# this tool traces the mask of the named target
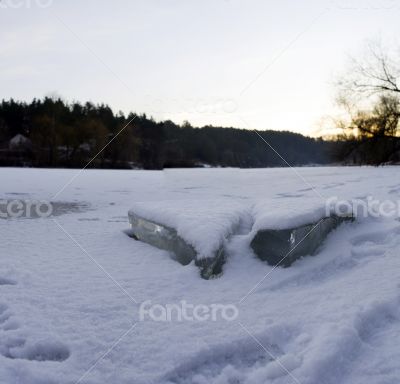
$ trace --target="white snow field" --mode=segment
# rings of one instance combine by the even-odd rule
[[[23,199],[42,199],[56,201],[54,217],[0,219],[1,246],[0,279],[0,384],[75,384],[210,383],[339,384],[398,384],[400,380],[400,225],[399,217],[359,217],[355,222],[343,224],[330,234],[315,256],[302,258],[288,268],[273,267],[259,260],[252,252],[247,242],[255,222],[271,222],[277,227],[289,223],[315,201],[322,207],[329,198],[348,199],[373,197],[382,201],[400,199],[400,167],[364,168],[317,167],[313,168],[251,170],[210,169],[151,171],[58,170],[1,168],[0,198],[4,200]],[[173,220],[175,208],[179,213],[181,230],[205,255],[220,241],[226,241],[228,259],[219,278],[204,281],[193,263],[183,267],[166,252],[130,238],[125,232],[129,227],[127,212],[133,207],[144,206],[156,219]],[[237,319],[218,318],[204,321],[173,318],[168,321],[139,316],[140,304],[178,305],[183,301],[196,306],[237,305]]]

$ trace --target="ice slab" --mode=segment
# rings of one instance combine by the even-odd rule
[[[329,217],[321,218],[318,222],[282,229],[265,229],[257,231],[250,245],[257,256],[262,260],[273,266],[279,266],[288,267],[296,260],[305,255],[313,255],[325,239],[330,232],[342,223],[355,220],[351,215],[343,216],[332,215]]]
[[[153,246],[169,251],[174,259],[185,266],[192,261],[200,268],[202,277],[207,279],[221,273],[225,258],[224,246],[226,241],[235,231],[243,214],[243,206],[232,202],[222,201],[189,201],[185,200],[178,202],[167,201],[144,203],[136,203],[128,214],[134,237]]]
[[[207,278],[220,274],[226,258],[225,245],[232,234],[242,235],[242,241],[246,242],[260,258],[272,265],[288,266],[303,255],[313,254],[322,243],[330,231],[344,221],[352,220],[351,216],[340,217],[332,213],[329,206],[319,199],[302,199],[301,204],[295,200],[276,203],[275,199],[266,199],[243,203],[232,202],[231,200],[203,201],[185,200],[177,202],[161,201],[135,204],[129,212],[129,217],[133,234],[137,239],[159,248],[169,251],[174,259],[185,266],[193,261],[200,268],[202,277]],[[244,217],[251,217],[247,232],[241,233]]]
[[[132,229],[133,234],[136,239],[173,253],[175,259],[183,265],[186,265],[196,258],[196,253],[193,247],[188,244],[180,237],[178,235],[175,229],[157,223],[143,218],[131,212],[129,214],[129,219]]]
[[[182,265],[186,265],[193,261],[199,267],[203,278],[208,279],[222,273],[222,267],[225,261],[225,255],[223,245],[210,256],[205,258],[199,258],[197,253],[193,247],[180,237],[175,229],[141,217],[130,211],[129,216],[133,236],[138,240],[142,241],[156,247],[170,252],[173,259],[177,261]]]

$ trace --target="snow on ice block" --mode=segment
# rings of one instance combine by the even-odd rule
[[[193,261],[200,268],[202,277],[206,279],[220,274],[226,257],[224,250],[226,239],[234,233],[239,224],[243,208],[239,204],[208,200],[204,201],[169,201],[142,203],[135,204],[128,214],[133,234],[135,238],[158,248],[169,251],[174,259],[183,265],[186,265]]]
[[[274,208],[270,209],[265,213],[266,206],[262,207],[256,205],[255,208],[258,212],[258,218],[252,231],[254,236],[250,244],[251,247],[257,256],[263,261],[267,261],[269,265],[288,267],[296,260],[305,255],[313,255],[325,239],[330,232],[342,223],[354,220],[353,214],[349,213],[338,215],[332,212],[325,206],[323,206],[311,200],[301,202],[301,207],[293,206],[280,207],[280,211],[278,215]]]

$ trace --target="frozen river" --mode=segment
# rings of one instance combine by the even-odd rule
[[[400,198],[400,167],[364,168],[315,167],[290,169],[210,169],[151,171],[0,169],[0,208],[14,201],[21,202],[42,201],[52,207],[53,214],[39,218],[14,217],[0,220],[1,245],[0,282],[0,382],[8,384],[135,383],[269,383],[334,384],[341,383],[398,384],[400,380],[400,256],[400,225],[398,213],[360,217],[353,223],[343,225],[331,233],[316,255],[298,260],[289,268],[273,267],[257,259],[242,237],[250,233],[258,219],[271,221],[277,226],[291,220],[293,211],[300,211],[311,201],[324,205],[329,200],[368,200],[396,207]],[[182,233],[205,253],[222,236],[227,238],[228,257],[221,277],[206,281],[193,263],[183,266],[170,258],[166,252],[127,237],[129,208],[143,203],[155,218],[169,219],[179,212]],[[234,308],[235,316],[200,316],[216,306]],[[191,311],[196,308],[199,316],[176,316],[182,306]],[[229,225],[241,222],[242,231],[229,238]],[[173,318],[162,318],[164,308],[173,308]]]

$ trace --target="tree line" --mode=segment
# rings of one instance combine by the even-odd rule
[[[187,122],[180,125],[168,120],[159,122],[145,115],[132,113],[125,115],[121,112],[114,113],[109,106],[102,104],[96,105],[92,103],[68,103],[59,98],[36,99],[29,103],[11,100],[3,100],[0,105],[0,166],[15,166],[24,165],[40,167],[84,167],[90,162],[89,167],[100,168],[128,168],[161,169],[168,167],[182,167],[213,166],[250,168],[251,167],[267,167],[314,164],[326,164],[331,162],[336,144],[332,141],[311,138],[287,131],[259,131],[265,142],[254,131],[242,129],[207,126],[200,128],[193,127]],[[17,135],[21,135],[29,141],[10,146],[10,140]]]

